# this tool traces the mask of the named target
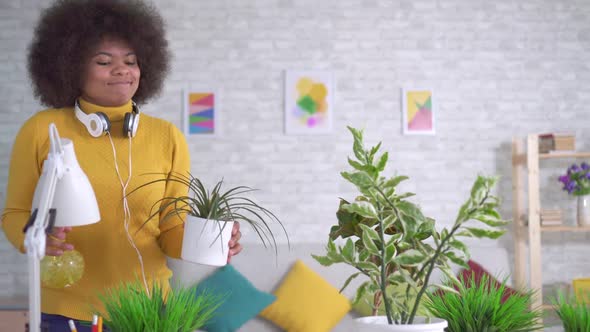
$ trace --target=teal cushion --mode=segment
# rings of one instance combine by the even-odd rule
[[[212,332],[226,332],[235,331],[249,320],[257,315],[265,308],[275,301],[276,297],[272,294],[261,291],[255,287],[238,271],[229,264],[219,269],[199,283],[196,290],[196,294],[198,295],[205,291],[223,296],[224,300],[215,313],[213,318],[202,327],[201,330]]]

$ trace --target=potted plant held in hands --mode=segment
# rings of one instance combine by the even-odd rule
[[[186,196],[162,198],[154,204],[155,210],[144,224],[150,221],[153,217],[163,214],[162,223],[169,218],[182,218],[186,215],[181,257],[184,260],[196,263],[217,266],[227,265],[228,246],[234,222],[239,222],[251,226],[262,241],[265,247],[269,245],[276,249],[276,240],[269,223],[274,222],[278,223],[288,238],[285,228],[279,219],[269,210],[247,197],[254,189],[244,186],[237,186],[224,191],[222,187],[223,181],[218,181],[212,189],[208,190],[200,180],[192,175],[170,174],[167,178],[157,179],[137,187],[134,191],[157,182],[174,182],[182,184],[188,188],[188,192]]]
[[[320,264],[327,266],[337,263],[349,264],[359,271],[348,278],[343,288],[353,279],[362,275],[368,279],[358,287],[354,302],[367,297],[375,299],[375,305],[382,301],[386,316],[372,316],[355,319],[360,331],[423,331],[442,332],[447,325],[445,320],[417,316],[418,309],[423,298],[432,287],[454,292],[453,288],[443,285],[431,285],[430,280],[433,270],[440,269],[449,279],[456,280],[451,270],[450,262],[465,266],[469,256],[467,246],[459,240],[460,236],[496,239],[506,231],[499,228],[505,225],[498,212],[498,199],[490,193],[496,182],[496,178],[478,177],[471,190],[470,196],[460,209],[458,215],[451,228],[435,229],[435,221],[425,216],[417,205],[407,200],[411,193],[398,193],[397,185],[408,178],[404,176],[386,177],[382,175],[388,160],[388,152],[378,155],[381,143],[367,150],[363,145],[362,131],[348,127],[354,138],[353,151],[355,159],[348,159],[353,171],[340,173],[344,178],[356,186],[360,194],[352,203],[342,200],[337,214],[338,224],[332,227],[325,257],[312,255]],[[488,226],[484,228],[466,227],[472,219]],[[336,239],[346,239],[344,245],[336,245]]]

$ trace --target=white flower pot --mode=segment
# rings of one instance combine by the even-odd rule
[[[233,226],[233,222],[228,222],[213,220],[209,220],[192,216],[188,216],[185,222],[181,256],[182,259],[191,262],[201,264],[217,266],[223,266],[227,264],[229,248],[229,243]]]
[[[426,318],[422,317],[415,317],[414,324],[408,325],[389,325],[386,316],[370,316],[366,317],[358,318],[354,320],[356,331],[361,332],[436,332],[443,332],[448,325],[447,321],[439,318],[431,318],[430,323],[425,323]]]

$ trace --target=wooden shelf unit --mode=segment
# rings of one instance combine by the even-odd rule
[[[515,270],[514,277],[516,285],[522,287],[527,285],[536,292],[533,300],[532,307],[541,307],[545,309],[552,309],[551,305],[542,303],[542,280],[541,233],[546,232],[590,232],[590,226],[582,227],[561,225],[557,226],[540,226],[540,209],[539,161],[543,159],[555,159],[590,158],[590,152],[539,153],[538,134],[529,134],[526,139],[526,151],[523,140],[518,138],[513,139],[512,148],[512,179],[514,234],[515,258]],[[530,283],[527,282],[526,274],[527,238],[529,246],[528,254]],[[524,209],[525,195],[528,203],[528,209]],[[527,186],[524,185],[524,177],[526,173],[528,182]],[[528,216],[528,224],[523,219],[523,215]]]
[[[568,226],[565,225],[561,226],[541,226],[541,231],[544,232],[589,232],[590,230],[590,226]]]

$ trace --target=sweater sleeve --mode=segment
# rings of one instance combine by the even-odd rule
[[[32,116],[21,128],[17,135],[13,146],[9,170],[7,187],[5,208],[1,218],[1,222],[3,230],[8,240],[23,253],[25,253],[23,228],[30,216],[30,211],[34,193],[41,171],[42,166],[39,160],[39,143],[38,138],[40,134],[35,116]]]
[[[164,217],[168,212],[168,210],[163,210],[160,215],[160,235],[158,240],[160,246],[166,255],[175,258],[180,258],[184,231],[183,222],[185,218],[169,218],[164,221]],[[174,125],[170,125],[170,134],[172,145],[171,160],[172,158],[170,174],[174,174],[187,175],[190,170],[190,156],[187,144],[183,134]],[[166,182],[165,197],[175,197],[186,196],[188,193],[188,189],[185,185],[172,181]]]

